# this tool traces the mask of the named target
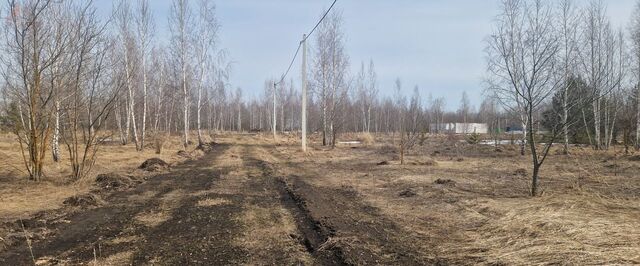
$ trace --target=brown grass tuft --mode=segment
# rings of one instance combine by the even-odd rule
[[[370,133],[369,133],[364,132],[359,134],[358,139],[363,145],[371,145],[375,143],[375,137]]]

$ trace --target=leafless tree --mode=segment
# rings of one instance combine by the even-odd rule
[[[630,27],[631,51],[632,69],[631,67],[632,79],[634,81],[635,93],[635,105],[636,103],[635,114],[636,119],[635,146],[636,150],[640,149],[640,1],[638,1],[633,12]]]
[[[116,21],[118,25],[119,33],[119,38],[121,42],[122,60],[122,66],[125,78],[125,83],[127,94],[126,99],[126,120],[123,144],[126,144],[129,138],[130,129],[133,134],[133,139],[137,150],[141,150],[140,142],[138,134],[138,126],[135,109],[135,75],[136,71],[135,67],[136,63],[136,43],[132,27],[133,15],[128,1],[121,0],[115,12]]]
[[[362,115],[362,132],[371,132],[372,114],[372,108],[376,99],[378,91],[377,88],[377,76],[374,65],[373,60],[371,60],[369,64],[368,69],[365,70],[364,62],[361,63],[361,68],[358,73],[357,80],[357,99],[360,103],[360,111]]]
[[[23,1],[9,0],[7,4],[9,10],[6,27],[3,36],[4,41],[3,45],[2,68],[5,85],[9,91],[9,97],[13,103],[7,111],[10,117],[14,117],[14,132],[18,138],[22,153],[24,163],[30,179],[38,181],[42,179],[44,159],[51,135],[51,125],[53,124],[50,106],[54,98],[54,90],[46,86],[45,73],[59,61],[64,49],[65,42],[57,38],[65,38],[57,34],[62,22],[53,16],[51,5],[56,4],[49,0],[41,0]]]
[[[190,55],[192,30],[193,24],[192,17],[192,13],[188,0],[174,0],[172,3],[169,20],[171,36],[171,49],[175,62],[179,68],[180,76],[179,85],[182,91],[183,103],[183,144],[185,148],[189,145],[189,122],[190,100],[191,92],[188,77],[190,69]]]
[[[471,111],[471,105],[467,94],[466,91],[463,91],[458,111],[458,113],[462,120],[464,124],[464,132],[466,133],[468,129],[467,126],[467,120]]]
[[[518,115],[523,131],[520,153],[524,155],[526,146],[529,121],[528,110],[527,104],[524,93],[525,87],[533,78],[528,76],[527,69],[528,68],[526,60],[529,52],[536,52],[536,56],[540,56],[539,51],[530,50],[531,46],[535,46],[533,40],[527,39],[527,27],[533,25],[527,25],[528,20],[527,5],[526,1],[512,0],[502,0],[502,13],[498,16],[494,33],[490,36],[487,50],[488,56],[488,71],[490,74],[489,87],[491,92],[501,104],[511,112]],[[537,0],[536,4],[543,4]]]
[[[563,131],[564,148],[563,152],[568,155],[569,149],[569,113],[571,105],[569,97],[569,92],[571,85],[571,79],[576,73],[577,46],[576,42],[578,37],[579,21],[579,16],[577,12],[577,8],[572,0],[562,0],[559,5],[558,24],[560,46],[559,59],[562,69],[561,68],[562,81],[561,86],[563,91],[562,104],[562,111],[561,118],[564,124]]]
[[[201,130],[202,128],[201,122],[202,124],[201,112],[203,105],[203,93],[205,85],[205,81],[207,81],[207,75],[211,69],[215,69],[216,66],[212,64],[214,61],[214,51],[217,40],[219,25],[215,13],[215,7],[212,1],[201,0],[199,5],[196,23],[196,29],[194,38],[198,73],[196,115],[196,123],[198,140],[198,144],[201,145],[204,143]]]
[[[100,136],[99,132],[111,111],[119,89],[118,78],[114,75],[108,75],[109,65],[106,56],[114,56],[110,52],[113,44],[107,38],[106,34],[107,24],[98,20],[97,12],[91,1],[72,5],[73,14],[69,18],[73,22],[70,29],[71,33],[69,52],[74,55],[72,60],[73,72],[70,83],[71,97],[65,107],[65,122],[62,137],[69,153],[73,176],[76,180],[86,176],[90,171],[95,161],[95,157],[100,143],[105,136]]]
[[[147,63],[147,59],[155,31],[155,26],[152,12],[149,6],[149,0],[139,0],[138,3],[137,13],[135,17],[137,32],[137,37],[139,41],[139,51],[142,79],[142,86],[143,108],[142,114],[139,150],[143,150],[145,145],[146,128],[147,122],[148,96],[147,98],[149,81],[148,82]]]
[[[557,89],[558,83],[555,78],[556,57],[559,50],[558,39],[552,23],[553,12],[551,6],[541,0],[524,1],[512,0],[503,0],[502,5],[502,12],[496,19],[496,25],[488,43],[488,70],[492,77],[490,88],[495,94],[503,106],[519,114],[525,123],[533,166],[531,196],[537,195],[539,170],[547,156],[553,140],[546,145],[542,151],[538,150],[535,141],[533,123],[533,116],[544,101]]]
[[[319,98],[321,107],[322,119],[322,125],[323,145],[335,144],[335,137],[339,125],[336,124],[342,114],[337,110],[341,106],[339,101],[344,101],[349,87],[347,76],[347,69],[349,62],[344,46],[344,33],[342,32],[343,22],[342,13],[338,11],[334,11],[328,15],[318,27],[312,74],[314,83],[312,87]]]
[[[610,136],[607,131],[603,135],[601,131],[604,126],[606,131],[610,130],[614,120],[608,120],[608,115],[604,118],[602,117],[605,112],[610,101],[607,100],[613,90],[617,89],[620,85],[623,72],[620,55],[617,51],[622,46],[611,27],[610,23],[606,15],[606,9],[602,1],[597,0],[593,0],[586,9],[583,24],[584,25],[579,48],[578,49],[579,61],[578,65],[580,72],[591,91],[589,95],[583,96],[592,102],[593,124],[594,135],[592,139],[595,149],[608,149],[607,140]]]

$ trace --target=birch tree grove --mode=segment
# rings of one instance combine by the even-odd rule
[[[347,69],[349,62],[344,46],[344,36],[342,30],[343,19],[341,12],[331,12],[318,27],[318,36],[316,40],[315,54],[312,71],[313,75],[313,91],[318,94],[321,106],[323,145],[335,145],[335,136],[337,131],[341,126],[340,122],[342,113],[339,112],[341,107],[342,101],[346,99],[349,87],[347,79]]]
[[[275,80],[266,78],[264,88],[241,88],[230,82],[232,62],[220,39],[222,29],[214,2],[205,0],[173,0],[167,17],[154,17],[162,12],[152,12],[155,2],[148,0],[129,1],[116,0],[110,12],[98,12],[96,2],[75,0],[6,0],[0,45],[0,72],[2,76],[0,126],[13,132],[21,147],[25,173],[32,181],[45,178],[45,158],[68,165],[73,179],[80,179],[90,174],[99,146],[104,143],[122,144],[143,153],[150,139],[159,140],[171,135],[179,135],[184,150],[205,144],[222,131],[278,132],[293,135],[301,130],[303,104],[301,86],[296,77],[283,78],[274,88]],[[361,135],[389,134],[400,148],[401,161],[420,135],[447,133],[442,124],[486,122],[497,147],[509,127],[514,145],[519,145],[517,152],[532,164],[531,195],[539,194],[538,182],[540,171],[552,145],[562,143],[564,153],[568,154],[572,144],[590,144],[596,150],[605,150],[621,142],[632,143],[640,150],[640,0],[626,32],[611,26],[604,1],[501,0],[500,11],[486,40],[487,66],[485,100],[476,103],[477,91],[456,91],[462,100],[447,99],[435,89],[417,85],[406,93],[400,89],[394,92],[392,81],[379,78],[373,58],[351,67],[344,19],[340,11],[331,10],[304,45],[310,45],[309,70],[304,76],[312,93],[305,103],[306,122],[311,137],[317,134],[322,145],[334,147],[343,132],[357,132]],[[156,28],[156,19],[168,19],[168,26]],[[190,134],[197,134],[197,143],[191,143]]]
[[[209,130],[220,130],[243,127],[241,93],[237,91],[233,108],[227,100],[232,99],[228,86],[228,74],[231,70],[225,51],[217,47],[218,23],[212,1],[201,1],[195,5],[185,0],[174,1],[170,18],[169,30],[171,36],[168,50],[155,39],[155,23],[149,0],[116,2],[110,17],[101,18],[93,1],[7,0],[4,11],[7,23],[3,24],[0,61],[2,77],[3,121],[7,121],[20,143],[26,172],[30,179],[37,181],[44,177],[44,160],[49,148],[54,162],[68,159],[73,179],[81,179],[90,173],[100,144],[111,140],[112,131],[124,146],[132,140],[137,151],[143,150],[151,127],[154,135],[182,131],[184,146],[189,145],[189,127],[192,122],[197,125],[199,142],[203,143],[202,122],[209,121]],[[193,9],[198,10],[197,20],[192,18]],[[191,111],[196,113],[196,121],[191,120]],[[202,110],[209,110],[205,119]],[[192,99],[196,99],[197,105],[191,105]]]
[[[586,9],[584,19],[584,27],[581,39],[581,45],[579,49],[579,61],[580,71],[587,83],[587,85],[592,91],[584,97],[590,97],[592,103],[593,125],[590,127],[594,130],[592,140],[595,149],[604,149],[608,148],[608,142],[609,134],[602,134],[603,127],[607,133],[613,121],[602,117],[611,102],[608,98],[613,95],[610,93],[619,86],[622,78],[621,59],[616,51],[622,47],[613,30],[605,13],[606,8],[601,1],[592,1]]]

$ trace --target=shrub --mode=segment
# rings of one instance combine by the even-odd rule
[[[425,142],[428,138],[427,133],[426,135],[426,131],[422,131],[420,134],[419,139],[419,146],[423,146]]]
[[[154,143],[155,153],[157,154],[161,154],[162,149],[167,138],[168,137],[164,134],[158,134],[155,136]]]
[[[474,133],[471,134],[467,136],[467,142],[470,144],[478,144],[480,141],[480,134],[474,132]]]
[[[360,133],[359,137],[359,141],[360,141],[365,145],[370,145],[374,143],[375,141],[375,139],[372,134],[368,133]]]

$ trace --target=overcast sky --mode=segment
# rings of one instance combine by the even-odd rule
[[[462,92],[466,90],[475,106],[479,105],[483,89],[481,83],[485,67],[484,56],[485,38],[490,32],[493,18],[499,13],[499,0],[338,0],[335,8],[343,12],[347,51],[350,57],[352,73],[357,71],[362,61],[373,60],[377,70],[379,89],[384,96],[391,93],[396,78],[401,78],[405,93],[410,94],[416,84],[423,96],[445,97],[449,109],[457,108]],[[218,18],[222,25],[220,37],[221,45],[228,50],[234,63],[231,81],[234,87],[241,87],[249,98],[257,96],[262,92],[265,79],[280,76],[286,69],[302,35],[311,29],[332,0],[216,0]],[[604,0],[614,26],[626,26],[634,6],[635,0]],[[158,38],[162,39],[168,34],[167,21],[170,0],[151,0],[157,23]],[[297,61],[289,76],[298,85],[300,78],[300,61]],[[108,1],[98,1],[100,5],[110,8]],[[587,1],[576,1],[583,6]]]

